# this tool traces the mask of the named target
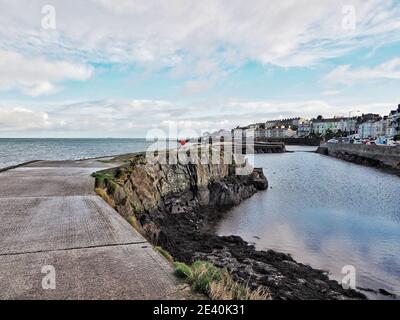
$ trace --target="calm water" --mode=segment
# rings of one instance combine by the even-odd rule
[[[256,155],[256,165],[263,168],[270,184],[269,190],[257,194],[229,212],[227,216],[217,226],[217,232],[221,235],[236,234],[255,244],[258,249],[273,249],[291,254],[296,260],[318,268],[330,271],[332,278],[339,280],[343,278],[341,271],[343,266],[352,264],[356,269],[356,286],[376,289],[383,288],[400,296],[400,178],[374,169],[349,163],[322,155],[305,152]],[[297,152],[303,150],[297,146]]]
[[[70,160],[87,158],[123,154],[148,150],[148,146],[154,142],[143,139],[0,139],[0,168],[32,160]]]

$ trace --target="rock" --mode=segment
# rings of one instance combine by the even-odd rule
[[[124,190],[124,188],[118,185],[115,188],[114,196],[114,200],[116,205],[123,204],[126,199],[127,196]]]
[[[379,289],[379,293],[385,296],[395,297],[394,298],[397,296],[395,294],[391,293],[384,289]]]
[[[207,206],[210,202],[210,191],[208,187],[206,186],[203,186],[199,187],[197,194],[198,199],[201,206]]]
[[[126,218],[132,215],[132,208],[130,204],[126,201],[125,204],[121,205],[117,205],[116,210],[125,218]]]
[[[262,169],[254,169],[254,170],[252,174],[252,182],[257,189],[258,190],[264,190],[268,189],[268,181],[265,177],[263,173]]]

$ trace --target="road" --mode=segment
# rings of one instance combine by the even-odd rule
[[[136,231],[113,209],[94,193],[94,179],[89,175],[93,172],[104,168],[109,165],[96,160],[85,161],[37,162],[0,173],[0,299],[168,299],[183,298],[182,286],[175,277],[171,265]]]

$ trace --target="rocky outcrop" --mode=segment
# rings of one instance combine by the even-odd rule
[[[255,289],[261,286],[267,288],[275,299],[330,299],[361,298],[365,296],[352,290],[344,290],[337,282],[329,280],[326,273],[295,262],[289,255],[278,253],[270,250],[266,252],[259,251],[237,236],[223,237],[213,234],[207,227],[215,220],[224,215],[225,209],[238,204],[258,191],[267,189],[268,183],[261,169],[255,169],[250,175],[236,175],[236,165],[215,164],[207,165],[200,164],[172,165],[151,164],[146,162],[143,156],[135,156],[128,165],[97,175],[96,186],[107,191],[119,213],[128,219],[134,218],[141,231],[153,244],[161,246],[171,254],[176,261],[190,263],[197,259],[208,260],[221,267],[227,268],[235,279]]]
[[[97,179],[95,187],[105,188],[114,201],[116,210],[125,217],[132,215],[140,216],[156,210],[166,210],[172,214],[194,210],[209,206],[216,207],[237,205],[244,199],[248,198],[259,190],[265,190],[269,185],[261,169],[256,169],[249,175],[235,175],[235,165],[227,164],[189,164],[183,165],[179,164],[165,165],[157,163],[155,164],[146,162],[143,155],[138,155],[127,165],[107,171],[103,171],[104,175],[111,174],[112,178]]]

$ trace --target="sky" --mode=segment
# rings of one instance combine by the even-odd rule
[[[169,133],[174,125],[181,131],[205,132],[286,117],[344,116],[370,112],[386,114],[400,103],[400,0],[201,0],[136,1],[132,0],[0,0],[0,137],[145,137],[158,129]]]

